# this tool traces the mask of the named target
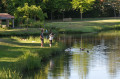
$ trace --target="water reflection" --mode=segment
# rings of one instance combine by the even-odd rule
[[[52,75],[48,75],[48,78],[51,79],[85,79],[118,79],[120,78],[119,74],[120,72],[119,67],[120,69],[120,48],[119,50],[120,46],[119,43],[120,37],[117,35],[112,36],[111,34],[110,37],[107,33],[107,35],[101,34],[93,34],[89,35],[63,35],[63,36],[58,38],[58,40],[63,42],[64,43],[69,47],[72,47],[71,51],[73,52],[71,53],[67,53],[67,55],[69,54],[70,56],[68,62],[68,66],[67,64],[69,70],[66,70],[66,65],[63,66],[64,68],[62,73],[61,74],[59,73],[57,77],[55,77]],[[56,70],[62,70],[60,66],[60,68],[56,66],[55,65]],[[65,62],[66,62],[65,58],[64,60],[61,60]],[[85,50],[80,50],[80,48],[84,49]],[[52,71],[48,72],[51,73],[51,72]],[[89,54],[88,52],[89,50]]]
[[[54,62],[51,58],[50,63],[50,70],[52,70],[54,66]]]

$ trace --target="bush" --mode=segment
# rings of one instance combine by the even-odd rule
[[[23,23],[25,24],[20,24],[20,26],[26,28],[26,27],[33,28],[40,28],[44,27],[44,22],[32,20],[30,19],[27,24],[27,22]]]
[[[33,25],[31,27],[39,28],[44,27],[44,22],[37,21],[31,24]]]

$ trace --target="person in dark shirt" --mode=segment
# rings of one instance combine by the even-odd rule
[[[43,47],[44,39],[43,30],[42,30],[40,35],[41,43],[41,47]]]

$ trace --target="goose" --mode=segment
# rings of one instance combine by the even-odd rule
[[[84,48],[80,48],[80,50],[84,51],[86,49]]]
[[[89,50],[87,50],[87,53],[89,53]]]

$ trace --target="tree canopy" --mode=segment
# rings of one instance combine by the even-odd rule
[[[95,0],[72,0],[72,5],[74,9],[79,9],[81,14],[81,20],[82,18],[82,13],[85,11],[90,9],[91,8],[91,4],[92,6]]]
[[[65,17],[78,18],[79,18],[79,15],[81,15],[81,20],[83,16],[84,17],[96,17],[113,16],[119,16],[120,14],[120,1],[118,0],[0,0],[0,11],[1,13],[5,13],[5,12],[15,16],[18,20],[18,16],[21,17],[26,16],[24,17],[29,17],[30,19],[39,20],[45,19],[44,15],[46,15],[43,13],[46,13],[48,17],[49,18],[45,18],[48,19],[61,19]],[[26,10],[25,8],[26,6]],[[40,14],[41,16],[39,16]],[[26,3],[28,4],[25,4]]]
[[[18,7],[15,14],[17,18],[18,17],[24,17],[33,19],[33,17],[36,21],[36,18],[40,19],[41,21],[45,19],[46,15],[45,15],[39,5],[38,7],[35,5],[33,5],[29,6],[28,3],[25,3],[23,7]]]

